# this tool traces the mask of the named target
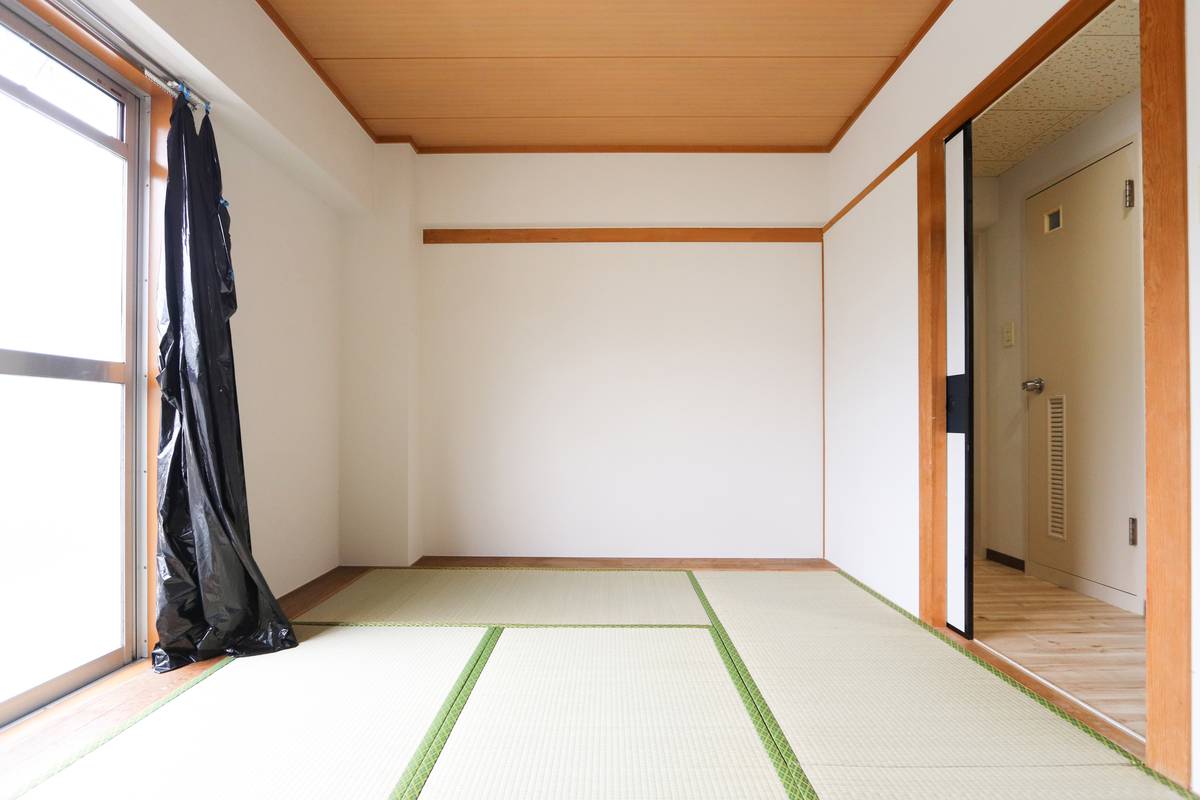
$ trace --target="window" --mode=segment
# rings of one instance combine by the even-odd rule
[[[0,644],[0,725],[133,659],[135,639],[135,444],[139,438],[137,252],[139,166],[137,97],[9,11],[0,8],[0,282],[0,572],[0,606],[11,609]]]
[[[1049,233],[1057,230],[1062,227],[1062,208],[1057,208],[1046,213],[1044,219],[1044,232]]]

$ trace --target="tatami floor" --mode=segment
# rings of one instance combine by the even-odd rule
[[[173,697],[82,747],[22,792],[28,798],[122,797],[133,778],[179,798],[665,798],[987,798],[1125,800],[1174,797],[1176,792],[1116,746],[1060,713],[840,573],[644,570],[478,569],[372,570],[297,618],[301,646],[275,655],[213,663]]]
[[[997,562],[980,560],[974,564],[975,638],[1143,737],[1146,729],[1146,708],[1145,619],[1107,603],[1033,577]]]

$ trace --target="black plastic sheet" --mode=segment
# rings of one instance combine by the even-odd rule
[[[223,198],[220,166],[211,122],[207,112],[197,134],[191,109],[182,95],[175,101],[168,140],[168,179],[165,220],[165,261],[160,311],[159,384],[163,400],[158,458],[158,644],[152,655],[154,669],[160,673],[217,655],[255,655],[296,646],[295,634],[252,557],[230,320],[237,307],[229,234],[230,218]]]

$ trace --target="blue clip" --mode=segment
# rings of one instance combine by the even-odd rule
[[[210,113],[211,109],[211,104],[207,101],[204,102],[204,106],[205,114],[207,115]]]
[[[224,208],[228,208],[230,204],[223,196],[219,200],[219,204]]]
[[[190,101],[190,92],[188,88],[185,83],[180,82],[180,89],[185,101]]]

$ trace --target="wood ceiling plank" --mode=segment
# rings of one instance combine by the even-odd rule
[[[345,92],[350,102],[364,118],[593,117],[711,117],[762,116],[765,111],[781,116],[848,116],[891,62],[891,58],[615,59],[519,59],[412,59],[320,60],[320,65]]]
[[[405,58],[590,56],[594,57],[675,56],[896,56],[938,3],[934,0],[773,0],[591,0],[576,2],[557,0],[355,0],[335,3],[328,0],[269,0],[314,58],[378,57]]]
[[[387,138],[410,137],[418,148],[478,147],[601,148],[717,147],[734,145],[744,147],[791,147],[824,145],[845,120],[841,117],[822,117],[620,118],[595,118],[369,119],[365,123],[375,135]]]

